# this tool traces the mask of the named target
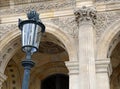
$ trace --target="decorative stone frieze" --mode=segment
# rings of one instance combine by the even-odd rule
[[[83,7],[79,9],[74,12],[76,19],[76,20],[78,24],[78,25],[84,21],[85,22],[92,21],[93,23],[94,24],[95,24],[96,14],[96,10],[93,8],[88,7],[84,6]]]
[[[39,2],[33,3],[31,3],[27,5],[25,4],[19,5],[15,5],[14,8],[1,9],[0,11],[0,15],[8,15],[17,14],[26,13],[31,9],[36,9],[34,10],[42,12],[45,11],[43,12],[48,11],[50,10],[51,12],[52,8],[54,10],[62,10],[66,8],[74,8],[75,6],[75,0],[66,0],[62,1],[62,2],[57,0],[55,1],[49,1],[51,0],[47,1],[43,2],[44,1],[37,3]]]
[[[112,67],[110,61],[110,59],[108,58],[105,60],[96,60],[96,64],[95,62],[96,66],[96,73],[108,73],[109,77],[111,75],[112,71]]]
[[[78,38],[78,31],[76,22],[74,16],[69,16],[67,17],[57,17],[53,19],[51,19],[51,22],[60,27],[62,31],[70,35],[74,38]]]
[[[69,71],[69,74],[71,75],[74,74],[72,75],[76,74],[79,74],[79,62],[77,61],[68,61],[70,62],[65,62],[66,65]]]

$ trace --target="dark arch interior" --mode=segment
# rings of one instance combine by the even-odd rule
[[[52,75],[48,77],[43,80],[42,81],[41,89],[69,89],[69,76],[68,75],[60,74],[56,74]]]

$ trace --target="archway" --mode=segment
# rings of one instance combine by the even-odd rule
[[[0,39],[2,40],[0,44],[1,49],[0,47],[1,60],[0,63],[1,64],[0,71],[2,73],[4,73],[6,67],[9,61],[13,56],[18,49],[20,46],[21,48],[20,42],[21,41],[17,39],[20,39],[20,30],[19,32],[18,28],[16,28],[15,32],[10,32],[5,35],[7,36],[4,36],[4,40]],[[57,38],[57,41],[61,41],[60,42],[65,44],[61,45],[67,52],[69,56],[69,60],[71,61],[75,61],[79,60],[77,58],[77,51],[74,41],[71,37],[60,30],[60,28],[53,24],[45,24],[46,28],[46,32],[53,35]]]
[[[111,59],[112,69],[113,71],[110,77],[110,89],[119,89],[120,87],[120,42],[119,42],[112,52],[110,58]]]
[[[103,88],[107,86],[107,89],[109,89],[111,86],[111,89],[118,89],[120,88],[120,87],[118,88],[117,88],[118,82],[119,84],[118,80],[119,70],[118,72],[120,60],[119,59],[119,55],[120,49],[119,51],[120,39],[120,20],[115,21],[112,25],[111,25],[107,28],[106,29],[99,40],[97,44],[97,56],[96,61],[98,60],[100,65],[104,65],[105,63],[106,67],[106,71],[102,72],[101,70],[100,73],[97,73],[98,79],[99,83],[101,83],[100,87],[103,84],[105,84],[100,81],[104,81],[105,78],[107,83]],[[104,75],[104,78],[103,80],[99,80],[103,75]]]
[[[112,24],[112,25],[107,28],[106,29],[104,33],[102,35],[100,39],[97,44],[98,44],[97,47],[97,60],[101,59],[100,60],[102,59],[109,58],[113,50],[116,46],[120,40],[119,41],[120,35],[120,20],[117,20],[117,21]]]
[[[53,74],[59,73],[66,74],[66,76],[69,72],[65,64],[65,61],[69,61],[69,57],[64,45],[64,44],[53,35],[49,33],[45,33],[41,40],[39,52],[35,53],[32,57],[36,64],[36,65],[31,71],[30,85],[29,89],[41,89],[40,85],[40,81],[46,77]],[[21,66],[21,62],[24,58],[25,57],[25,53],[22,52],[21,49],[20,45],[18,46],[17,47],[16,52],[15,52],[13,57],[11,57],[11,59],[7,65],[5,72],[5,73],[8,77],[4,84],[3,85],[3,89],[21,89],[21,85],[23,74],[23,67]],[[16,40],[20,40],[19,36]],[[21,44],[19,43],[18,41],[18,44]],[[11,71],[12,69],[12,73]],[[16,75],[13,75],[14,74]]]
[[[35,89],[32,86],[38,83],[39,79],[41,80],[47,76],[57,73],[68,74],[69,72],[65,64],[65,61],[69,61],[69,60],[73,61],[77,61],[77,59],[76,48],[74,44],[74,40],[68,36],[68,35],[63,32],[56,26],[50,24],[48,25],[47,23],[46,28],[46,35],[45,33],[42,39],[41,45],[40,45],[42,50],[39,50],[40,53],[44,53],[42,55],[38,53],[36,53],[33,57],[33,59],[40,60],[38,59],[39,57],[37,56],[44,57],[42,56],[47,57],[42,59],[49,59],[47,60],[41,60],[42,65],[38,63],[39,65],[40,66],[35,68],[37,69],[33,70],[32,68],[33,72],[31,72],[31,76],[33,76],[30,80],[31,89]],[[1,58],[1,62],[0,72],[2,73],[6,72],[5,73],[7,76],[11,74],[8,73],[8,75],[5,70],[5,69],[7,70],[9,66],[8,65],[11,59],[12,60],[13,60],[18,68],[21,72],[20,75],[22,75],[23,68],[22,69],[20,61],[24,58],[25,54],[21,52],[21,50],[20,33],[18,29],[16,29],[15,33],[11,32],[7,33],[5,39],[1,41],[0,46],[1,46],[0,50]],[[47,44],[51,46],[47,48],[47,50],[42,45],[46,45]],[[17,77],[21,79],[17,79],[16,81],[18,80],[22,81],[22,76],[21,77]],[[18,85],[16,84],[14,87],[11,87],[11,89],[16,87]],[[46,54],[50,54],[50,56],[46,56]],[[54,48],[54,51],[51,51],[49,50],[53,50]],[[6,85],[8,84],[4,84],[2,85]],[[21,84],[17,84],[19,85],[21,85]],[[57,50],[56,48],[57,45]],[[35,77],[38,76],[40,77]],[[51,62],[50,60],[51,58]],[[37,88],[39,89],[39,87]],[[53,68],[50,68],[51,67]],[[40,69],[41,68],[43,69]]]
[[[69,76],[68,75],[60,74],[55,74],[53,75],[52,75],[48,77],[43,80],[42,79],[42,84],[41,89],[69,89]]]

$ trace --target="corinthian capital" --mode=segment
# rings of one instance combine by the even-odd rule
[[[95,24],[95,22],[94,22],[96,18],[96,10],[93,8],[83,6],[83,7],[79,9],[74,12],[76,19],[76,20],[78,24],[84,22],[82,21],[87,22],[89,21],[94,23],[92,24]]]

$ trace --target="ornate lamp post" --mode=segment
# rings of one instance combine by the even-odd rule
[[[26,51],[26,58],[23,62],[22,60],[22,65],[24,68],[24,75],[22,85],[22,89],[28,89],[29,84],[30,72],[31,68],[36,64],[32,61],[31,57],[34,52],[37,52],[39,47],[40,41],[42,34],[43,33],[45,32],[45,27],[44,25],[39,18],[39,14],[37,13],[35,12],[37,11],[29,11],[31,12],[27,13],[28,20],[25,20],[23,21],[19,19],[19,29],[21,30],[22,38],[22,49],[25,53]]]

